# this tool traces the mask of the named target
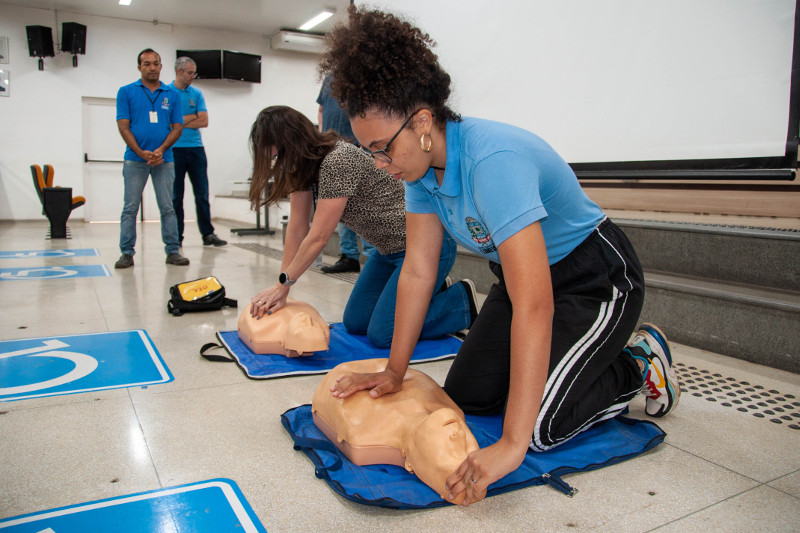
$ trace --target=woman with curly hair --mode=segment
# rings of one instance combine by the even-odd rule
[[[465,505],[484,498],[488,486],[518,467],[527,452],[551,449],[596,424],[620,414],[644,386],[647,414],[661,417],[677,405],[680,392],[666,338],[654,325],[642,324],[632,340],[644,298],[643,273],[636,254],[624,233],[585,195],[569,165],[536,134],[505,124],[460,116],[447,106],[451,78],[439,65],[430,36],[395,15],[350,7],[349,23],[331,31],[319,70],[333,75],[332,92],[349,114],[356,138],[378,167],[405,182],[407,229],[406,258],[399,278],[395,333],[386,370],[373,374],[351,374],[340,379],[331,394],[341,398],[368,388],[373,398],[399,390],[432,292],[437,287],[435,254],[446,235],[487,260],[497,278],[447,375],[444,389],[466,413],[482,415],[504,413],[503,436],[491,446],[473,452],[447,480],[451,498],[465,490]]]
[[[359,276],[346,305],[342,322],[349,333],[366,335],[376,347],[389,347],[393,334],[398,278],[405,254],[405,218],[402,182],[392,179],[385,171],[379,170],[355,145],[340,139],[334,132],[320,133],[305,115],[287,106],[272,106],[261,111],[251,129],[250,140],[254,166],[249,196],[254,209],[289,196],[290,210],[282,261],[282,272],[277,283],[257,293],[251,300],[250,313],[258,318],[284,307],[291,286],[308,268],[320,254],[340,222],[347,224],[375,246]],[[444,282],[455,260],[456,244],[452,239],[444,239],[435,252],[435,274],[440,289],[427,297],[428,310],[418,338],[434,338],[470,327],[474,312],[474,288],[468,279],[449,286]],[[264,199],[263,194],[271,177],[272,183],[268,197]]]

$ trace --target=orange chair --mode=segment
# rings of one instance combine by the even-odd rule
[[[53,165],[45,164],[43,168],[43,177],[47,187],[53,187],[54,179],[54,170]],[[72,196],[71,203],[71,209],[73,210],[85,204],[85,198],[82,196]]]
[[[44,172],[38,163],[30,166],[35,188],[43,207],[43,213],[51,223],[50,238],[67,238],[66,223],[73,209],[85,205],[85,198],[81,196],[72,196],[72,188],[53,187],[54,173],[53,167],[49,164],[44,166]]]

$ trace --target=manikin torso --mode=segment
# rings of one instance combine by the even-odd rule
[[[376,399],[370,397],[368,391],[360,391],[344,399],[333,397],[330,390],[340,376],[352,372],[365,373],[382,371],[385,367],[388,359],[370,359],[340,364],[328,373],[317,388],[312,401],[312,410],[315,423],[352,462],[359,465],[385,463],[394,464],[414,473],[443,498],[447,499],[446,478],[455,471],[471,452],[480,448],[465,422],[463,413],[436,382],[424,373],[409,368],[404,378],[402,390]],[[464,496],[461,492],[452,503],[460,503]]]
[[[288,298],[285,307],[269,315],[264,314],[261,319],[252,318],[248,306],[241,314],[238,321],[238,333],[241,340],[256,354],[282,354],[288,357],[294,357],[313,354],[313,352],[328,350],[330,334],[329,327],[316,310],[307,303]]]

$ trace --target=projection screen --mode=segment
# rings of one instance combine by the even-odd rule
[[[427,32],[437,43],[435,50],[453,80],[452,108],[464,115],[488,118],[521,126],[543,136],[578,171],[620,169],[675,172],[684,169],[762,169],[797,168],[798,96],[797,64],[795,46],[796,0],[673,0],[667,3],[644,0],[376,0],[357,4],[399,14]]]

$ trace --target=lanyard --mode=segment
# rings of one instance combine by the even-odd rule
[[[151,102],[152,110],[155,111],[155,103],[158,99],[159,95],[158,93],[161,91],[161,87],[157,88],[155,92],[155,98],[151,99],[147,89],[143,85],[139,86],[141,87],[145,94],[148,100]]]

